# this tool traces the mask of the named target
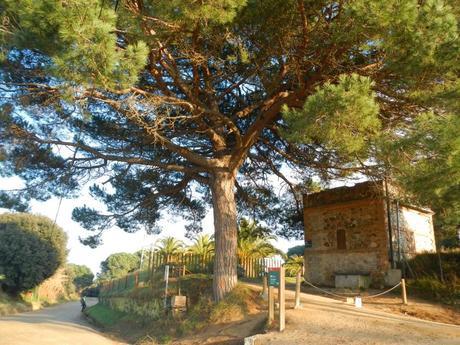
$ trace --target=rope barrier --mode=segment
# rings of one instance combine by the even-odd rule
[[[347,298],[351,296],[341,295],[335,294],[328,291],[320,288],[314,285],[306,280],[304,280],[305,283],[318,290],[321,291],[326,294],[340,298]]]
[[[377,297],[385,294],[393,290],[402,284],[401,283],[402,282],[397,283],[396,285],[389,289],[380,293],[373,295],[367,296],[363,296],[362,299],[365,299]]]
[[[310,282],[304,279],[304,282],[308,285],[326,294],[343,299],[349,298],[351,296],[347,295],[341,295],[333,293],[323,289],[316,286]],[[385,294],[393,290],[402,284],[399,281],[396,285],[380,293],[373,295],[366,296],[362,296],[361,299],[366,299],[373,298],[384,295]]]

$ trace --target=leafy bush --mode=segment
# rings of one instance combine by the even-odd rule
[[[209,321],[216,324],[219,323],[224,323],[241,320],[245,317],[253,306],[252,305],[259,295],[252,290],[241,285],[237,285],[232,291],[225,296],[223,300],[213,306],[211,313],[209,315]]]
[[[92,285],[94,277],[94,275],[90,269],[90,268],[84,265],[71,264],[67,264],[65,271],[68,278],[70,282],[72,282],[76,289],[79,290],[83,289]]]
[[[408,261],[408,265],[410,269],[408,273],[411,274],[412,278],[418,279],[422,277],[436,277],[441,280],[438,253],[423,253],[416,256]],[[444,278],[448,279],[459,274],[460,260],[460,250],[454,250],[452,251],[439,253],[441,261]]]
[[[83,289],[81,293],[83,296],[92,297],[99,297],[100,290],[98,285],[92,285],[92,286],[88,286]]]
[[[302,270],[304,263],[304,256],[293,255],[293,256],[288,257],[284,265],[286,272],[286,276],[291,277],[296,276],[298,272]]]
[[[102,261],[100,265],[101,267],[101,272],[98,279],[104,280],[108,280],[116,278],[120,278],[125,276],[129,273],[134,271],[138,269],[140,265],[140,258],[135,254],[122,252],[118,253],[112,254],[106,258],[106,260]]]
[[[0,215],[0,271],[5,277],[1,282],[4,290],[16,294],[34,287],[53,275],[59,267],[65,263],[66,257],[66,249],[67,237],[63,230],[57,226],[47,217],[23,213],[5,214]]]
[[[410,286],[417,292],[425,296],[445,301],[449,303],[457,303],[460,299],[460,274],[459,270],[460,264],[460,251],[457,250],[448,252],[440,253],[440,257],[443,274],[442,280],[440,271],[439,258],[437,253],[428,253],[420,254],[408,261],[409,270],[408,274],[414,279],[410,282]]]

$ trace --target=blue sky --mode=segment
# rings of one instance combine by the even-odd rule
[[[79,237],[86,237],[89,233],[78,224],[71,219],[72,210],[76,207],[85,204],[92,206],[98,205],[87,195],[83,192],[82,196],[76,199],[63,199],[58,214],[59,199],[53,198],[45,202],[32,201],[31,206],[31,213],[40,214],[48,217],[53,220],[57,217],[56,223],[65,230],[68,236],[68,262],[88,266],[96,274],[99,270],[100,262],[112,253],[123,252],[134,252],[143,248],[148,248],[160,238],[168,236],[173,236],[188,242],[184,235],[185,234],[184,223],[181,218],[166,218],[160,221],[159,225],[162,231],[159,235],[148,235],[143,231],[139,231],[135,233],[127,233],[118,228],[108,229],[103,236],[103,244],[94,249],[83,245],[79,242]],[[0,190],[17,188],[21,185],[19,179],[0,179]],[[278,248],[285,251],[290,247],[303,243],[303,241],[289,241],[282,239],[277,239],[273,244]],[[209,210],[203,222],[203,228],[205,233],[213,233],[213,223],[212,210]],[[0,213],[7,212],[5,209],[0,209]]]

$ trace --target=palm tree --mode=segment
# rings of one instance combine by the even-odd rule
[[[156,246],[156,251],[166,256],[175,255],[181,253],[184,249],[184,242],[173,237],[165,237],[165,238],[158,240]]]
[[[195,237],[192,245],[188,247],[188,251],[189,253],[199,255],[203,257],[207,257],[211,256],[214,252],[215,247],[214,244],[213,236],[207,234],[203,234]]]
[[[286,275],[289,276],[294,276],[300,271],[302,271],[304,264],[304,257],[296,254],[291,256],[289,256],[284,265],[286,271]]]
[[[239,223],[238,236],[238,255],[240,259],[253,258],[262,258],[272,256],[277,254],[281,254],[281,251],[277,249],[269,242],[275,238],[272,234],[271,236],[269,229],[262,227],[255,221],[249,221],[243,218]]]
[[[245,239],[265,238],[270,239],[275,239],[271,234],[269,229],[258,224],[257,221],[250,221],[244,218],[242,218],[239,223],[238,230],[238,238]]]
[[[267,238],[245,238],[241,239],[238,239],[238,255],[240,259],[254,258],[252,259],[269,257],[274,255],[281,254],[281,252],[271,244]]]

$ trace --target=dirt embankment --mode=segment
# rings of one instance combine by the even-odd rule
[[[260,293],[257,289],[239,286],[217,305],[206,299],[199,300],[191,307],[186,314],[165,315],[163,319],[147,321],[141,319],[132,314],[116,312],[105,305],[98,305],[88,310],[89,316],[108,333],[137,345],[152,345],[165,343],[173,345],[235,345],[244,343],[244,338],[264,331],[266,317],[265,302],[259,297]]]
[[[429,301],[413,297],[409,299],[408,305],[403,305],[399,296],[390,296],[392,295],[386,297],[373,299],[365,302],[365,307],[400,315],[410,316],[425,320],[444,323],[452,324],[460,326],[460,306],[450,306],[437,302]]]

